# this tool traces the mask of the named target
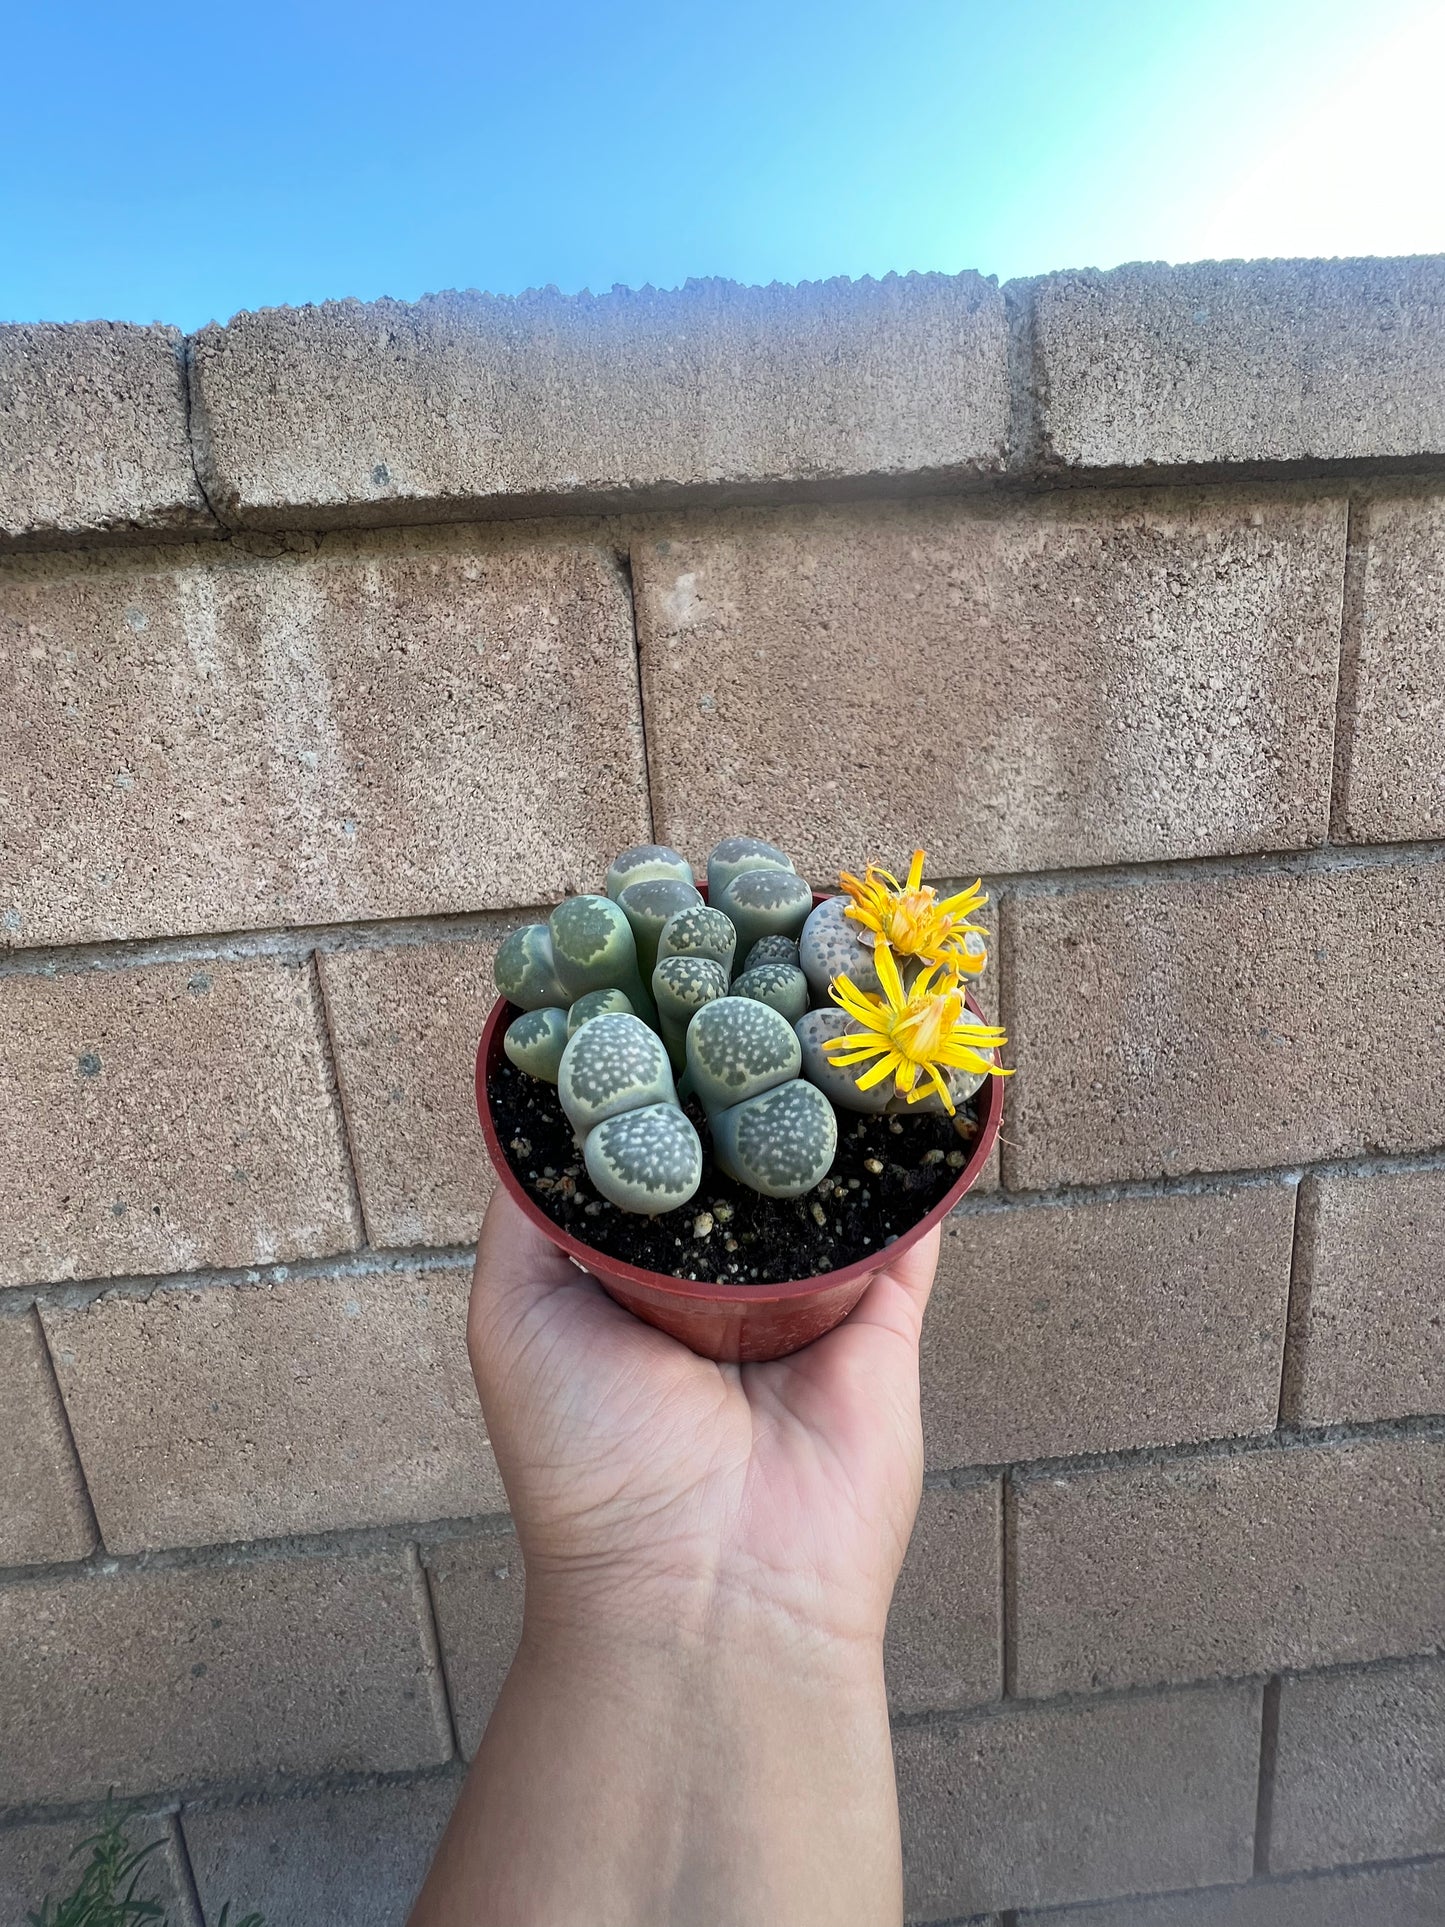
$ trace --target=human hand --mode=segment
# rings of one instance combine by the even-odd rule
[[[847,1321],[797,1354],[764,1364],[719,1366],[622,1310],[535,1229],[503,1191],[488,1208],[477,1257],[469,1321],[469,1348],[482,1406],[516,1519],[527,1568],[529,1621],[641,1630],[714,1632],[738,1617],[776,1619],[795,1638],[878,1646],[918,1503],[923,1468],[918,1386],[918,1338],[939,1252],[937,1230],[878,1274]]]

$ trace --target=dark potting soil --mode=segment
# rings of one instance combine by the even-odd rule
[[[489,1095],[497,1131],[514,1174],[548,1217],[575,1237],[617,1260],[679,1278],[734,1284],[767,1284],[829,1272],[874,1253],[918,1222],[943,1197],[967,1160],[978,1126],[973,1100],[961,1107],[958,1118],[918,1114],[894,1118],[839,1113],[839,1146],[831,1171],[812,1191],[795,1200],[769,1199],[727,1178],[712,1164],[707,1120],[693,1101],[685,1106],[708,1152],[702,1184],[688,1205],[652,1218],[622,1211],[600,1196],[590,1181],[554,1086],[526,1075],[504,1059],[490,1077]]]

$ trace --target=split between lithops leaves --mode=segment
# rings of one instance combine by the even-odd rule
[[[622,852],[608,868],[604,885],[605,895],[616,900],[627,887],[639,882],[667,877],[693,886],[695,880],[691,866],[681,854],[668,846],[641,844]]]
[[[686,1037],[687,1082],[709,1115],[738,1104],[786,1080],[797,1077],[801,1067],[801,1047],[789,1020],[766,1004],[738,996],[722,996],[701,1008],[689,1024]]]
[[[722,911],[700,905],[676,912],[663,927],[658,940],[658,963],[672,956],[695,956],[713,960],[730,976],[736,951],[737,935],[735,927]]]
[[[670,1062],[657,1034],[634,1015],[610,1011],[585,1022],[573,1033],[562,1055],[557,1081],[560,1104],[581,1141],[587,1170],[599,1192],[623,1210],[652,1215],[676,1208],[690,1199],[701,1181],[703,1154],[696,1131],[677,1104]]]
[[[634,934],[639,969],[645,981],[649,981],[658,960],[658,944],[663,929],[671,917],[685,909],[703,907],[703,898],[694,886],[675,877],[657,877],[629,884],[620,892],[617,901],[626,916]]]
[[[790,871],[760,868],[743,871],[728,882],[713,900],[737,928],[739,949],[746,954],[757,941],[766,936],[799,937],[813,906],[813,893],[805,880]]]
[[[533,1010],[548,1006],[566,1006],[572,1001],[558,978],[548,924],[537,923],[525,926],[509,934],[499,948],[494,962],[493,973],[497,989],[504,998],[524,1010]]]
[[[621,990],[604,989],[587,993],[572,1004],[567,1014],[567,1034],[569,1038],[584,1023],[605,1014],[634,1014],[631,1002]]]
[[[769,869],[787,873],[795,871],[792,860],[778,847],[761,839],[748,836],[731,836],[720,840],[709,854],[706,865],[709,900],[716,905],[725,887],[738,876],[750,870]]]

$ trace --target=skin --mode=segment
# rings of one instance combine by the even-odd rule
[[[472,1367],[524,1551],[527,1596],[522,1642],[409,1927],[887,1927],[902,1920],[900,1845],[882,1659],[885,1619],[921,1493],[918,1338],[937,1258],[937,1231],[876,1278],[847,1322],[800,1353],[766,1365],[718,1366],[632,1318],[558,1253],[499,1192],[482,1228],[468,1324]]]

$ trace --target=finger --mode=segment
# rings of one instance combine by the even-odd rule
[[[861,1300],[846,1323],[852,1325],[879,1325],[898,1330],[900,1323],[912,1342],[916,1343],[934,1282],[941,1240],[941,1229],[935,1226],[925,1237],[875,1275]]]
[[[471,1305],[473,1326],[504,1312],[509,1320],[522,1317],[537,1301],[582,1275],[527,1217],[506,1191],[499,1188],[490,1198],[478,1241]]]

